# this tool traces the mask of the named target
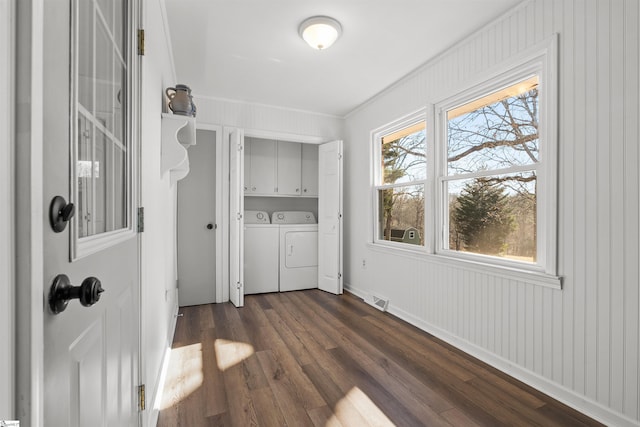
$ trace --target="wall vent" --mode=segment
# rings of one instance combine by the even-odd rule
[[[378,309],[381,311],[386,312],[388,307],[389,302],[388,298],[372,294],[369,294],[365,300],[365,302]]]

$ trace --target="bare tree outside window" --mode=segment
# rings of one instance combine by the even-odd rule
[[[426,177],[426,135],[424,122],[417,124],[383,137],[381,142],[382,186],[378,191],[378,195],[380,227],[379,238],[384,240],[400,242],[417,245],[424,245],[424,184]]]

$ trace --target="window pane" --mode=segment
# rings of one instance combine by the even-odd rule
[[[79,237],[85,237],[91,234],[91,207],[93,191],[92,182],[92,127],[89,121],[83,116],[79,114],[78,123],[78,141],[76,174],[77,176],[77,212],[76,217],[78,220],[78,233]]]
[[[447,144],[448,175],[467,173],[538,163],[538,77],[533,77],[452,110],[448,110],[447,137]]]
[[[536,176],[534,172],[525,172],[512,174],[451,181],[447,182],[449,230],[448,247],[452,250],[502,257],[532,263],[536,261]]]
[[[78,102],[85,107],[87,111],[93,111],[93,34],[94,12],[93,3],[84,1],[78,2],[78,21],[79,29],[77,63],[78,61]]]
[[[426,179],[426,157],[425,153],[426,145],[426,134],[423,122],[419,130],[387,142],[387,138],[383,138],[381,153],[382,167],[382,184],[404,183],[418,181]]]
[[[379,220],[378,239],[393,241],[417,245],[424,245],[424,185],[415,185],[395,188],[378,190]]]
[[[95,83],[96,97],[95,101],[96,105],[95,116],[105,125],[108,130],[112,131],[113,127],[114,89],[114,63],[115,59],[113,46],[105,29],[101,21],[98,21],[96,52],[96,79]]]

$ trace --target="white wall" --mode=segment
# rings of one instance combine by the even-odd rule
[[[640,425],[639,214],[639,49],[640,6],[637,0],[560,1],[536,0],[528,1],[405,78],[347,117],[345,145],[346,283],[357,293],[375,292],[391,298],[389,310],[594,417],[613,425]],[[369,157],[371,130],[456,92],[476,75],[544,39],[559,33],[559,272],[564,278],[563,290],[549,289],[439,262],[436,257],[409,257],[371,247],[370,166],[361,159]]]
[[[143,379],[146,383],[147,409],[143,414],[143,425],[154,425],[158,413],[154,409],[154,400],[160,388],[160,376],[165,356],[172,343],[177,307],[176,276],[176,186],[171,186],[169,174],[161,175],[160,170],[161,148],[161,116],[164,106],[164,88],[176,85],[172,59],[164,19],[164,0],[159,0],[146,1],[143,21],[145,32],[145,54],[142,60],[142,132],[140,168],[141,174],[141,205],[145,210],[144,231],[140,236],[141,240],[142,326],[141,336],[143,349],[141,369]]]
[[[204,123],[255,130],[305,136],[325,137],[327,141],[334,139],[341,139],[343,132],[344,120],[338,117],[270,106],[247,103],[214,98],[198,95],[197,88],[193,88],[194,92],[194,101],[197,106],[197,123]]]

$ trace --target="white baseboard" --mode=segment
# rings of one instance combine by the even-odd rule
[[[528,370],[481,347],[462,339],[399,308],[390,303],[388,307],[389,313],[437,337],[474,357],[509,375],[592,418],[609,426],[632,427],[640,427],[640,421],[634,420],[614,411],[607,407],[546,378]],[[369,293],[365,291],[346,283],[343,288],[349,292],[364,300]]]

